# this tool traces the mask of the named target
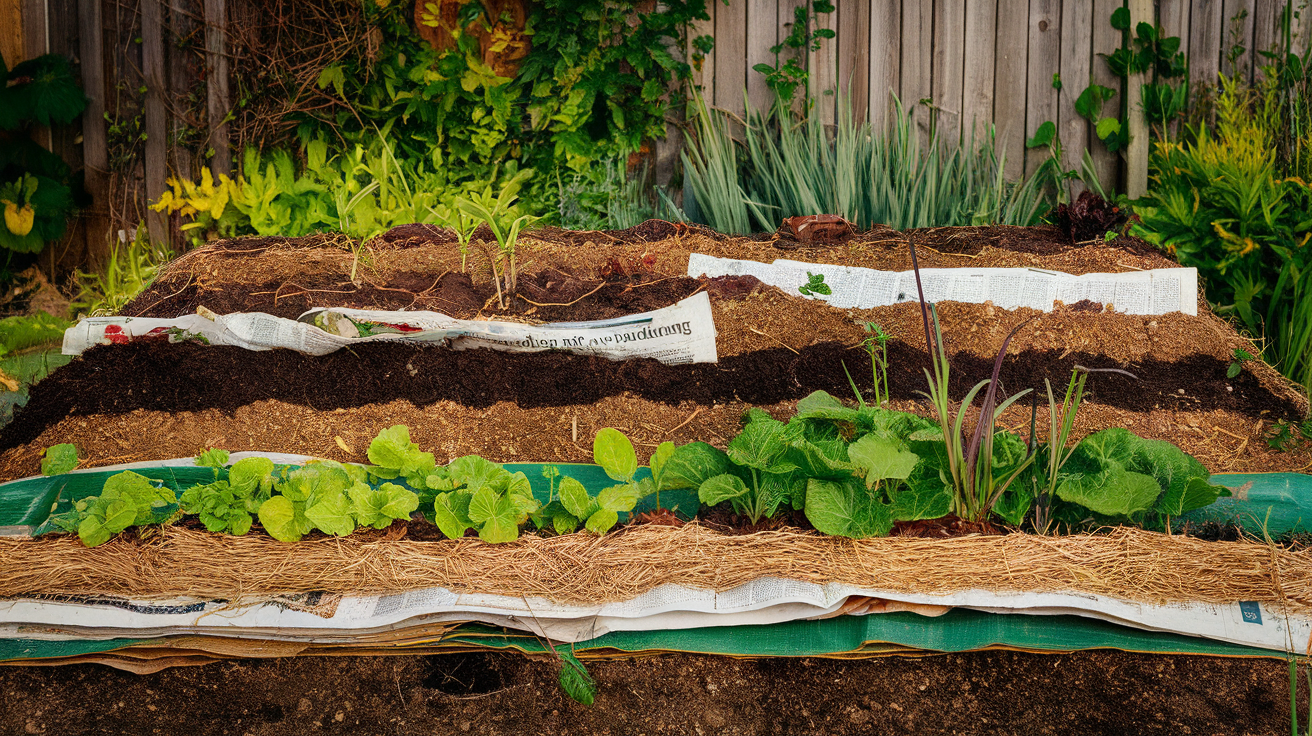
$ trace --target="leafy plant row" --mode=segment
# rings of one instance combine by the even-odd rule
[[[451,539],[473,532],[489,544],[515,541],[527,524],[544,534],[607,533],[642,499],[662,491],[693,489],[705,508],[725,504],[753,524],[791,510],[801,512],[822,534],[858,538],[887,535],[896,523],[957,515],[1046,531],[1053,523],[1075,529],[1086,524],[1129,523],[1144,525],[1207,505],[1229,491],[1207,483],[1208,472],[1199,462],[1168,442],[1142,439],[1119,427],[1094,433],[1072,448],[1039,446],[1007,431],[994,432],[987,462],[977,464],[994,493],[988,508],[973,516],[954,491],[950,455],[939,424],[921,416],[873,406],[850,407],[825,392],[816,392],[800,402],[796,415],[783,422],[758,409],[750,410],[742,430],[723,451],[703,442],[661,444],[652,455],[649,475],[641,475],[632,443],[616,429],[601,429],[594,441],[594,460],[615,483],[594,493],[555,465],[542,469],[549,488],[545,501],[535,496],[527,476],[472,454],[440,466],[413,442],[403,424],[382,431],[368,447],[369,466],[316,459],[300,467],[276,465],[262,456],[229,463],[226,450],[211,450],[196,458],[197,465],[214,468],[213,480],[177,491],[129,470],[107,478],[99,495],[78,500],[73,508],[50,519],[55,528],[78,535],[87,546],[95,546],[134,526],[172,523],[193,515],[210,531],[245,536],[257,521],[275,539],[291,543],[314,531],[341,537],[365,527],[380,529],[420,512]],[[70,444],[49,448],[42,471],[51,476],[76,466],[76,450]]]

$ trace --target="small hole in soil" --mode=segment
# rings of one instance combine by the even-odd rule
[[[280,705],[274,704],[268,704],[260,709],[259,714],[260,719],[266,723],[277,723],[283,720],[284,716],[284,710]]]
[[[459,695],[485,694],[504,688],[502,675],[496,666],[492,655],[479,653],[461,654],[437,655],[429,658],[430,670],[423,682],[424,687],[448,694]]]

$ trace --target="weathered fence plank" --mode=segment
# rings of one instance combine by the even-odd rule
[[[963,129],[969,134],[972,130],[977,140],[985,135],[993,121],[994,105],[994,80],[996,23],[998,6],[996,0],[966,0],[965,7],[963,98],[961,115]]]
[[[1222,0],[1193,0],[1190,18],[1189,38],[1187,54],[1190,70],[1191,87],[1197,90],[1199,86],[1215,85],[1220,68],[1221,52],[1223,41]]]
[[[1060,35],[1062,8],[1060,0],[1030,0],[1028,29],[1029,43],[1025,129],[1027,138],[1033,136],[1044,122],[1057,123],[1057,91],[1054,87],[1054,76],[1060,68]],[[1048,156],[1048,150],[1040,148],[1026,153],[1025,171],[1027,176],[1033,174]]]
[[[1093,8],[1093,0],[1066,0],[1062,10],[1060,46],[1060,67],[1061,88],[1058,92],[1058,131],[1062,149],[1061,163],[1064,170],[1079,170],[1084,151],[1090,147],[1090,130],[1088,121],[1076,112],[1075,102],[1091,81]],[[1077,181],[1072,196],[1084,188]]]
[[[775,65],[776,59],[770,49],[776,45],[778,25],[778,0],[747,0],[746,68],[748,101],[755,110],[765,110],[772,104],[774,96],[767,86],[765,76],[752,70],[758,64]]]
[[[1222,71],[1231,76],[1237,74],[1246,80],[1251,79],[1253,67],[1253,42],[1254,0],[1224,0],[1222,12],[1223,29],[1224,33],[1221,47]],[[1233,54],[1234,60],[1230,61]]]
[[[1111,16],[1115,9],[1123,7],[1123,0],[1094,0],[1092,28],[1092,41],[1091,76],[1094,83],[1115,90],[1114,96],[1104,102],[1101,116],[1121,118],[1122,90],[1122,81],[1111,72],[1107,64],[1100,54],[1110,55],[1121,45],[1123,34],[1112,27],[1110,22]],[[1091,156],[1100,184],[1108,191],[1116,188],[1119,180],[1121,155],[1117,152],[1109,152],[1097,138],[1095,131],[1091,138]]]
[[[870,17],[869,118],[875,130],[884,130],[895,94],[900,94],[901,61],[901,13],[898,4],[889,2],[874,2]]]
[[[902,7],[901,30],[901,65],[900,98],[904,106],[915,111],[913,116],[922,144],[928,140],[928,109],[918,102],[932,96],[932,44],[933,0],[904,0]]]
[[[167,128],[165,99],[168,89],[164,68],[163,14],[161,0],[140,0],[142,16],[141,34],[142,44],[142,72],[146,88],[143,111],[145,140],[144,161],[145,198],[147,202],[157,199],[164,190],[167,176]],[[168,242],[168,233],[164,216],[152,210],[146,210],[147,229],[153,242]]]
[[[742,118],[745,112],[746,64],[747,3],[740,0],[729,5],[717,7],[715,32],[717,51],[715,58],[715,106],[732,112]]]
[[[941,140],[952,142],[957,140],[963,129],[963,98],[965,43],[965,0],[935,0],[934,45],[932,75],[933,100],[936,108],[936,130]]]
[[[860,123],[867,118],[869,101],[870,39],[870,3],[866,2],[838,4],[838,34],[836,40],[838,44],[838,84],[841,94],[846,96],[854,121]]]
[[[818,49],[809,52],[808,61],[808,83],[822,121],[827,124],[834,123],[837,97],[837,38],[817,40]],[[837,31],[838,21],[837,11],[813,16],[813,32],[822,29]]]
[[[1028,60],[1028,30],[1029,0],[998,0],[998,19],[995,52],[995,71],[993,119],[997,129],[999,154],[1005,158],[1004,174],[1014,180],[1024,172],[1026,121],[1026,80]]]
[[[210,147],[215,152],[209,163],[215,176],[231,174],[231,157],[227,116],[231,108],[229,86],[228,58],[226,48],[226,33],[227,23],[226,0],[204,0],[204,17],[206,29],[206,44],[207,54],[206,65],[207,105]]]

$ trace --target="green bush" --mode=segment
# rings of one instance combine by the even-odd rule
[[[1275,76],[1268,74],[1260,84],[1250,88],[1223,77],[1215,102],[1216,126],[1189,128],[1184,142],[1156,142],[1150,161],[1151,192],[1135,207],[1142,221],[1134,232],[1174,254],[1183,265],[1197,267],[1205,283],[1207,298],[1218,313],[1235,317],[1242,327],[1265,342],[1263,357],[1287,376],[1307,387],[1312,379],[1312,248],[1307,247],[1312,231],[1312,188],[1300,177],[1291,175],[1289,161],[1304,158],[1312,143],[1306,135],[1295,143],[1304,153],[1291,159],[1277,156],[1278,142],[1286,123]]]

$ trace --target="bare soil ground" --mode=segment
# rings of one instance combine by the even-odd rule
[[[588,662],[600,690],[592,708],[566,699],[556,683],[557,664],[513,654],[458,654],[417,657],[306,658],[217,663],[138,676],[91,664],[48,668],[0,668],[0,734],[188,734],[192,736],[266,736],[312,734],[540,734],[545,735],[772,734],[1126,734],[1149,733],[1258,735],[1289,733],[1287,666],[1280,660],[1149,655],[1109,651],[1049,654],[988,651],[927,657],[832,660],[815,658],[742,660],[716,656],[667,655],[644,659]]]

